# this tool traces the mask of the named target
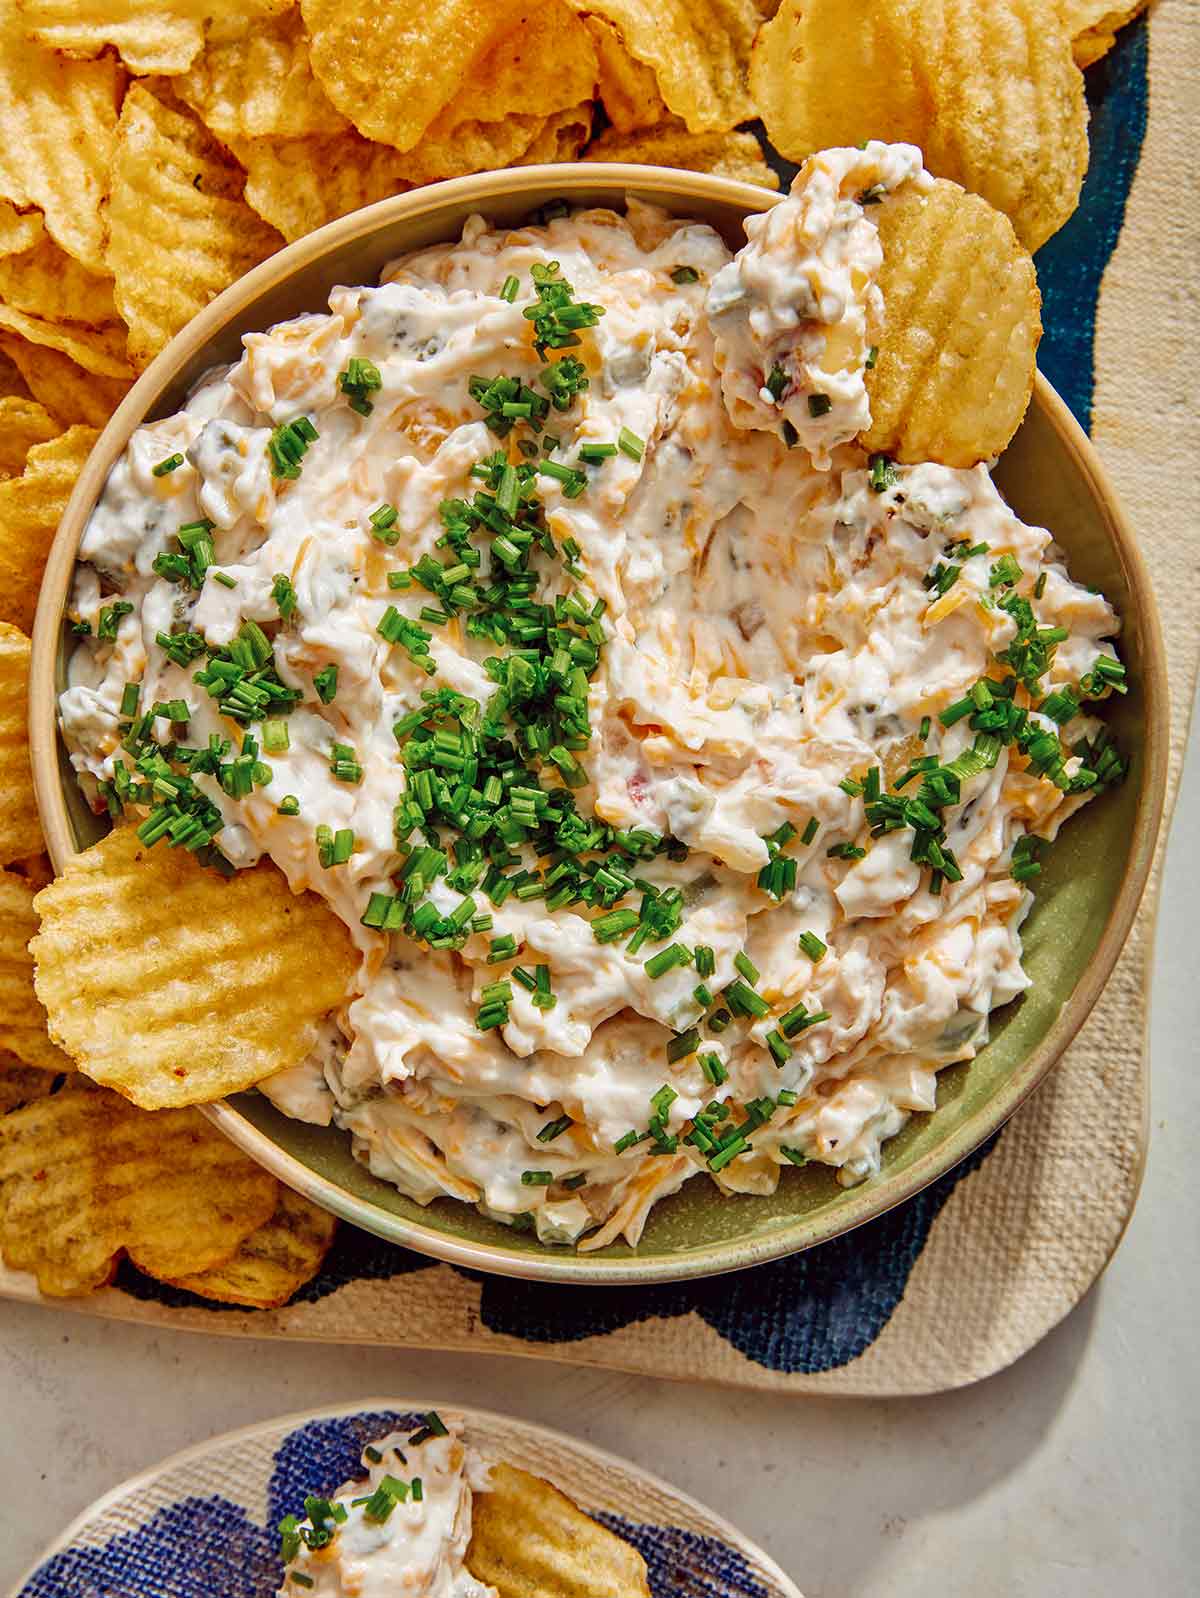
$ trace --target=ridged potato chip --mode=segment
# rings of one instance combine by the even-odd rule
[[[32,248],[45,236],[44,218],[38,210],[19,211],[10,201],[0,199],[0,256],[6,256],[20,253]]]
[[[82,323],[60,323],[33,316],[0,302],[0,332],[14,334],[30,343],[60,352],[88,371],[102,377],[124,379],[132,376],[125,353],[125,328],[123,323],[115,322],[94,328]]]
[[[302,140],[264,139],[234,143],[234,151],[246,170],[245,201],[289,243],[343,215],[391,195],[406,192],[412,185],[406,176],[405,158],[391,147],[366,140],[352,131],[343,134]]]
[[[350,129],[350,122],[333,106],[312,71],[307,37],[298,9],[293,9],[237,38],[208,46],[185,75],[175,80],[172,87],[222,141],[267,137],[292,138],[340,133]]]
[[[93,271],[103,272],[103,228],[99,208],[105,191],[125,73],[118,63],[108,58],[84,62],[66,59],[29,43],[24,18],[10,5],[0,10],[0,196],[23,208],[34,206],[42,209],[50,235],[69,254]]]
[[[46,442],[58,435],[63,430],[46,409],[34,399],[7,395],[0,399],[0,482],[22,474],[29,450],[33,445]],[[0,793],[4,786],[0,782]]]
[[[514,165],[554,164],[578,159],[591,134],[593,111],[592,103],[588,101],[548,117],[530,145]]]
[[[28,683],[30,659],[30,639],[17,628],[0,621],[0,796],[0,868],[33,856],[44,848],[34,793],[28,741]],[[0,401],[0,440],[3,436],[3,410],[11,401]]]
[[[748,132],[693,134],[676,125],[624,134],[609,129],[591,144],[585,157],[587,161],[634,162],[715,174],[775,190],[779,185],[778,176],[767,164],[757,140]]]
[[[5,346],[5,341],[0,337],[0,395],[19,398],[34,398],[18,366]]]
[[[43,569],[59,521],[79,473],[97,436],[94,429],[78,426],[43,444],[35,445],[29,450],[23,475],[0,483],[0,618],[31,634]]]
[[[227,1261],[202,1273],[170,1279],[173,1285],[217,1302],[262,1309],[281,1307],[317,1273],[332,1243],[337,1224],[335,1217],[281,1184],[275,1212],[268,1221],[251,1233]],[[4,1083],[0,1076],[0,1094]]]
[[[929,170],[979,194],[1010,217],[1022,242],[1032,251],[1054,233],[1076,208],[1088,154],[1084,87],[1054,0],[878,0],[847,27],[844,0],[785,0],[777,15],[758,35],[750,78],[771,142],[788,158],[799,161],[820,147],[857,143],[866,138],[919,144]]]
[[[665,123],[671,114],[658,89],[658,81],[652,69],[630,55],[616,29],[601,17],[587,16],[585,22],[592,34],[598,57],[598,94],[611,124],[621,134]]]
[[[169,1280],[213,1269],[230,1259],[244,1240],[271,1217],[277,1202],[278,1182],[213,1128],[197,1110],[169,1110],[151,1115],[132,1107],[117,1095],[72,1080],[60,1091],[0,1117],[0,1251],[9,1268],[34,1272],[42,1294],[75,1297],[108,1283],[123,1255],[148,1274]]]
[[[930,461],[967,468],[1003,452],[1024,415],[1032,391],[1041,323],[1035,266],[1006,218],[980,198],[941,178],[926,192],[910,184],[876,210],[884,261],[877,281],[884,300],[884,326],[877,336],[877,363],[866,375],[873,423],[861,442],[868,448],[908,462]]]
[[[186,71],[205,43],[206,31],[219,39],[234,36],[292,6],[296,0],[240,0],[223,8],[209,0],[18,0],[25,30],[41,44],[76,57],[95,58],[107,45],[117,48],[127,66],[136,73],[178,74]]]
[[[301,0],[303,17],[309,33],[312,67],[332,102],[364,136],[405,151],[413,148],[432,122],[466,84],[477,63],[498,40],[513,18],[512,0],[390,0]]]
[[[691,132],[726,132],[757,114],[746,77],[753,39],[766,11],[760,0],[570,0],[577,11],[607,20],[620,36],[629,55],[653,70],[662,99],[670,112],[682,118]]]
[[[472,1511],[472,1535],[464,1563],[476,1579],[494,1585],[500,1598],[639,1598],[651,1598],[646,1567],[641,1555],[622,1539],[593,1520],[550,1483],[502,1461],[491,1466],[488,1490],[475,1493]]]
[[[81,323],[96,328],[111,327],[117,320],[111,277],[94,273],[70,256],[45,233],[40,213],[31,212],[20,218],[22,223],[34,222],[33,241],[25,247],[0,253],[0,298],[8,307],[51,322]]]
[[[37,917],[33,908],[34,884],[26,877],[9,869],[0,872],[0,1047],[14,1054],[26,1065],[56,1072],[71,1068],[71,1062],[56,1049],[47,1035],[45,1012],[33,989],[34,967],[28,944],[37,930]]]
[[[1076,63],[1082,70],[1101,58],[1114,46],[1116,33],[1146,9],[1150,0],[1125,0],[1115,6],[1108,0],[1058,0],[1060,16],[1070,39]]]
[[[244,172],[192,114],[166,105],[141,83],[130,87],[121,110],[112,169],[112,187],[106,210],[109,233],[106,261],[114,276],[116,303],[129,328],[128,354],[135,367],[145,366],[186,322],[226,287],[281,246],[279,236],[243,200]]]
[[[132,376],[124,380],[95,374],[86,370],[63,352],[34,344],[21,337],[0,335],[0,354],[13,365],[24,385],[64,429],[79,423],[98,429],[104,426],[132,385]]]
[[[29,450],[23,474],[0,483],[0,621],[11,622],[29,636],[32,631],[42,574],[57,527],[76,480],[98,434],[91,427],[75,426],[46,443],[35,445]]]
[[[474,66],[459,91],[428,127],[423,139],[465,122],[493,123],[514,115],[533,117],[552,115],[590,98],[596,87],[598,70],[597,53],[592,34],[564,0],[540,0],[522,11]]]
[[[17,1056],[6,1050],[0,1049],[0,1118],[23,1105],[50,1094],[55,1084],[55,1076],[44,1071],[27,1065]]]
[[[293,895],[278,869],[267,863],[224,877],[182,849],[142,845],[133,826],[123,826],[69,862],[63,874],[37,896],[42,928],[33,943],[37,991],[48,1012],[51,1037],[95,1080],[116,1089],[147,1110],[211,1102],[298,1062],[314,1043],[316,1022],[348,997],[358,963],[347,928],[315,894]]]

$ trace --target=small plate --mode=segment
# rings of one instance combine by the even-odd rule
[[[276,1527],[283,1515],[296,1511],[308,1493],[333,1491],[357,1472],[364,1443],[416,1422],[432,1407],[464,1416],[466,1439],[487,1452],[547,1478],[643,1553],[654,1598],[800,1598],[799,1590],[767,1556],[706,1507],[632,1464],[546,1428],[487,1412],[422,1398],[372,1400],[259,1423],[189,1448],[108,1492],[73,1522],[14,1588],[9,1598],[196,1598],[273,1598],[282,1576]]]

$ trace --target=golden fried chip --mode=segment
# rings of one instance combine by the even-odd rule
[[[464,1563],[477,1580],[494,1585],[500,1598],[614,1598],[651,1598],[646,1567],[641,1555],[622,1539],[593,1520],[551,1484],[505,1462],[491,1465],[488,1490],[475,1493],[472,1511],[472,1536]]]
[[[110,234],[106,260],[115,277],[116,302],[129,327],[128,352],[134,366],[144,367],[185,323],[226,287],[281,246],[279,235],[262,221],[243,200],[244,173],[191,112],[172,110],[140,83],[127,92],[118,126],[107,217]]]
[[[621,134],[667,122],[670,114],[658,90],[658,83],[653,70],[630,55],[615,28],[601,18],[590,16],[585,19],[596,46],[598,58],[598,94],[612,126]]]
[[[312,67],[332,102],[364,136],[404,150],[412,150],[430,124],[464,86],[479,61],[511,24],[513,9],[508,0],[389,0],[301,0],[303,17],[309,33]]]
[[[0,331],[16,335],[30,342],[62,353],[87,370],[103,377],[128,379],[132,375],[125,354],[125,327],[117,321],[94,329],[82,323],[58,323],[32,316],[0,302]]]
[[[664,105],[694,132],[724,132],[757,115],[749,90],[747,72],[753,38],[765,12],[760,0],[570,0],[577,11],[602,18],[614,27],[629,55],[653,70]]]
[[[47,1095],[52,1091],[56,1080],[54,1075],[27,1065],[17,1055],[0,1048],[0,1118],[25,1104]]]
[[[76,426],[46,443],[34,445],[29,451],[23,475],[0,483],[0,620],[9,622],[31,635],[43,570],[57,527],[76,480],[98,434],[90,427]]]
[[[285,140],[262,139],[235,143],[234,150],[246,170],[245,197],[248,204],[290,242],[343,215],[410,188],[405,158],[389,146],[370,142],[351,131],[322,138]]]
[[[33,854],[14,861],[8,869],[20,876],[29,883],[35,892],[52,881],[55,873],[48,855],[43,849]]]
[[[316,1022],[348,997],[357,963],[348,929],[315,894],[292,895],[281,873],[270,863],[235,872],[228,880],[183,849],[144,845],[127,825],[71,860],[63,874],[37,897],[42,926],[34,944],[37,993],[48,1010],[51,1036],[92,1077],[148,1109],[211,1102],[297,1063],[313,1045]]]
[[[117,321],[111,278],[94,273],[63,251],[45,232],[40,213],[30,212],[16,218],[17,226],[5,230],[5,244],[12,240],[14,248],[0,247],[0,299],[11,308],[54,323],[64,321],[103,328]]]
[[[775,18],[758,34],[751,69],[751,84],[772,144],[790,159],[801,160],[818,148],[857,143],[869,137],[921,145],[928,169],[982,196],[1010,217],[1023,243],[1033,251],[1058,229],[1076,207],[1088,154],[1083,82],[1053,0],[943,0],[933,7],[924,0],[881,0],[862,11],[848,28],[843,0],[785,0]]]
[[[0,621],[0,796],[0,867],[32,857],[44,847],[34,794],[28,742],[28,684],[31,641],[17,628]],[[0,440],[3,436],[3,412],[6,405],[30,402],[0,401]]]
[[[39,210],[20,211],[8,201],[0,199],[0,256],[18,254],[33,248],[45,235],[44,218]]]
[[[1108,52],[1115,42],[1115,34],[1145,9],[1150,0],[1125,0],[1115,6],[1108,0],[1058,0],[1059,12],[1068,36],[1072,41],[1074,59],[1081,69],[1088,67]]]
[[[21,474],[24,470],[29,449],[35,444],[44,443],[63,431],[44,406],[32,399],[6,395],[0,399],[0,482]],[[0,782],[0,793],[4,786]]]
[[[72,1062],[56,1049],[47,1034],[45,1012],[33,989],[34,965],[28,946],[37,928],[37,918],[33,906],[35,886],[28,877],[6,870],[0,872],[0,1047],[16,1055],[26,1065],[55,1072],[71,1069]]]
[[[100,215],[125,74],[118,63],[108,58],[86,62],[65,59],[28,42],[25,20],[9,5],[0,10],[0,195],[22,208],[35,206],[43,210],[49,234],[65,251],[93,271],[103,272],[103,227]]]
[[[292,138],[340,133],[350,128],[350,122],[335,108],[312,73],[308,41],[298,9],[294,9],[240,37],[218,44],[210,43],[185,75],[173,83],[174,90],[222,141],[267,137]]]
[[[34,398],[17,364],[4,346],[5,341],[0,337],[0,396],[20,398]]]
[[[421,142],[464,122],[495,123],[511,116],[540,117],[552,115],[589,99],[595,90],[598,73],[597,51],[590,31],[564,0],[539,0],[521,15],[518,25],[505,31],[473,67],[461,89],[430,124]]]
[[[228,1261],[200,1274],[171,1278],[172,1284],[199,1296],[224,1303],[263,1309],[281,1307],[317,1273],[332,1243],[337,1223],[335,1217],[281,1184],[275,1212],[267,1222],[248,1236]],[[0,1094],[4,1083],[0,1076]]]
[[[885,307],[876,366],[866,374],[873,423],[862,443],[904,461],[932,461],[964,468],[1001,453],[1022,419],[1032,391],[1040,329],[1040,298],[1033,263],[1007,219],[979,198],[940,178],[926,193],[909,184],[876,211],[884,259],[878,280]]]
[[[57,1297],[86,1293],[109,1281],[123,1253],[148,1274],[168,1279],[207,1271],[230,1259],[244,1239],[273,1215],[278,1191],[277,1181],[214,1129],[196,1109],[167,1110],[152,1115],[132,1107],[116,1094],[72,1083],[51,1097],[44,1097],[0,1118],[0,1252],[9,1268],[35,1272],[41,1293]]]
[[[63,352],[31,343],[24,338],[13,336],[0,336],[0,353],[6,361],[11,361],[27,389],[65,429],[80,422],[97,429],[103,427],[132,386],[132,377],[124,380],[95,374],[86,370]]]
[[[767,164],[757,140],[748,132],[693,134],[675,123],[662,128],[645,129],[632,134],[621,134],[609,129],[591,144],[584,159],[588,161],[631,162],[710,173],[773,189],[779,186],[778,176]]]
[[[515,165],[554,164],[577,160],[591,133],[593,108],[590,101],[555,114],[546,119],[541,129]]]
[[[38,43],[74,56],[93,58],[109,44],[118,50],[127,66],[135,72],[175,74],[185,72],[205,43],[206,23],[211,37],[224,41],[289,8],[295,0],[240,0],[223,8],[209,0],[19,0],[25,29]]]

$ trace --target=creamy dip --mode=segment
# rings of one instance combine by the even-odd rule
[[[316,890],[353,930],[363,957],[357,986],[308,1059],[261,1087],[286,1114],[348,1130],[357,1158],[419,1203],[448,1195],[557,1243],[637,1242],[654,1201],[705,1172],[725,1191],[770,1193],[787,1163],[824,1162],[849,1184],[877,1173],[882,1143],[935,1101],[935,1073],[986,1042],[989,1013],[1025,989],[1020,937],[1039,845],[1123,765],[1084,703],[1124,688],[1107,600],[1073,581],[1048,531],[1021,523],[981,467],[899,466],[853,442],[870,417],[865,377],[882,321],[876,217],[903,184],[928,182],[912,147],[873,145],[816,155],[735,257],[713,229],[643,205],[560,214],[512,231],[469,220],[460,239],[398,260],[376,288],[336,288],[329,309],[245,338],[242,359],[205,379],[179,414],[138,428],[88,522],[70,612],[81,635],[59,711],[71,757],[89,796],[157,838],[245,867],[269,855],[295,890]]]
[[[473,1492],[487,1489],[487,1465],[463,1442],[461,1420],[430,1414],[415,1434],[392,1433],[363,1449],[361,1478],[343,1485],[330,1499],[310,1495],[305,1501],[305,1514],[286,1516],[280,1527],[285,1574],[277,1598],[399,1598],[496,1598],[496,1588],[473,1577],[463,1564],[471,1537]]]

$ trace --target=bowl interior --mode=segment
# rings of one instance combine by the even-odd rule
[[[875,1181],[846,1191],[824,1167],[787,1171],[773,1197],[723,1197],[710,1182],[694,1181],[654,1208],[638,1251],[617,1244],[589,1256],[543,1246],[533,1236],[492,1222],[450,1199],[421,1207],[371,1175],[351,1157],[347,1135],[287,1120],[257,1094],[242,1094],[212,1111],[225,1131],[290,1183],[354,1222],[394,1241],[469,1266],[515,1275],[590,1282],[669,1280],[746,1266],[821,1242],[877,1215],[943,1173],[997,1128],[1048,1070],[1091,1007],[1127,933],[1149,867],[1165,779],[1165,681],[1156,616],[1143,567],[1087,442],[1053,391],[1040,379],[1028,416],[995,473],[1000,487],[1022,519],[1051,528],[1077,578],[1106,592],[1122,617],[1122,651],[1134,686],[1106,714],[1131,763],[1128,780],[1072,818],[1048,856],[1024,937],[1031,990],[993,1017],[992,1039],[974,1062],[941,1073],[936,1113],[916,1116],[885,1148],[883,1174]],[[175,411],[203,369],[238,357],[242,333],[324,305],[330,288],[339,283],[373,282],[396,254],[456,236],[466,216],[478,210],[496,224],[515,224],[552,198],[619,207],[626,194],[659,203],[675,214],[709,221],[735,249],[742,241],[742,220],[773,197],[727,180],[643,168],[592,166],[520,170],[461,180],[390,200],[334,224],[270,260],[204,311],[151,367],[108,426],[67,510],[47,573],[35,644],[31,729],[39,799],[56,868],[105,829],[84,803],[54,732],[53,695],[63,682],[67,644],[61,618],[79,536],[105,475],[139,420]]]

